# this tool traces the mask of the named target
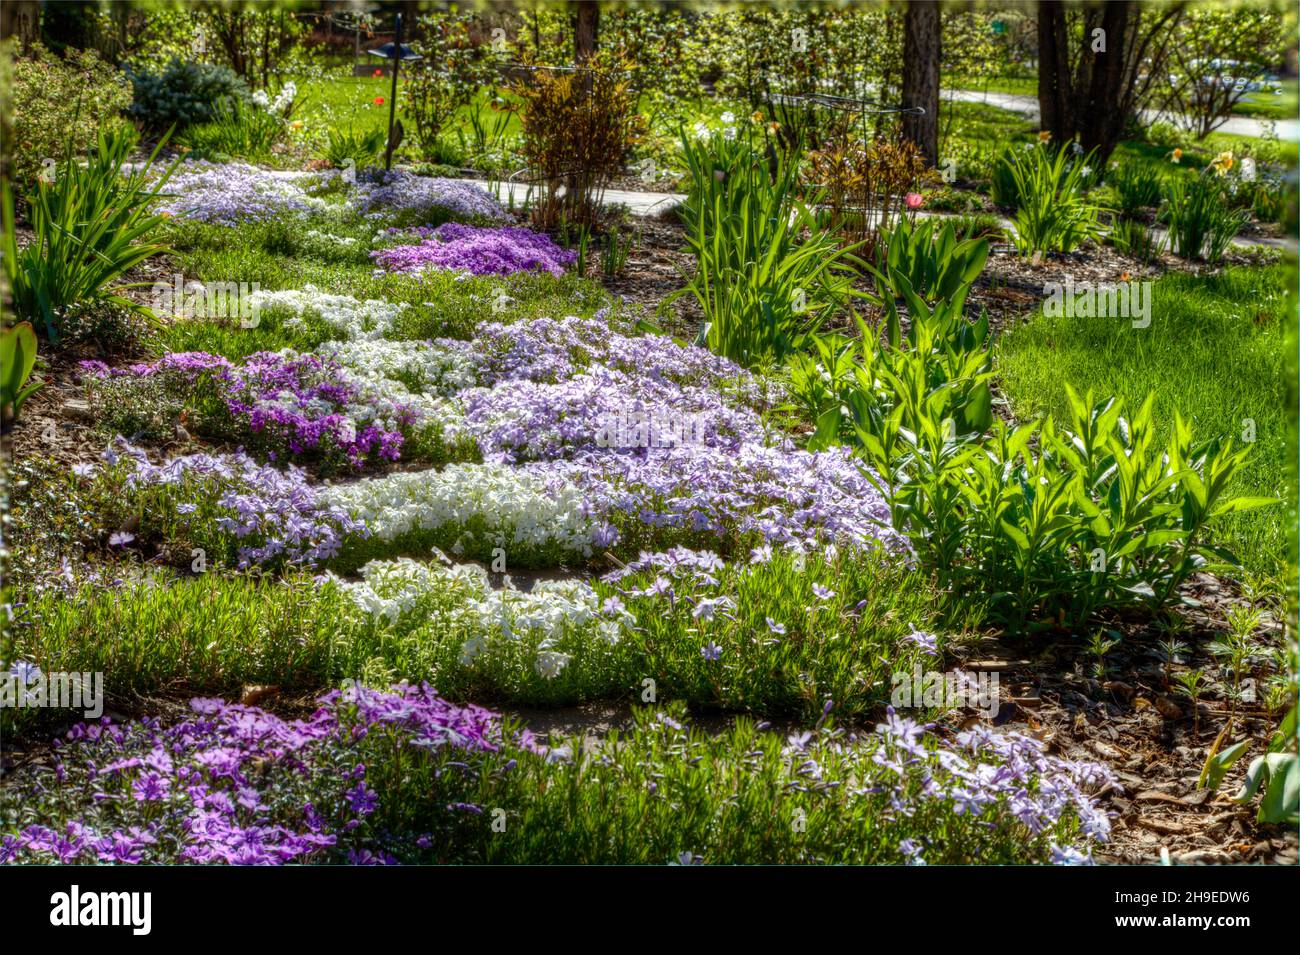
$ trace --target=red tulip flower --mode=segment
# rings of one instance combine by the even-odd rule
[[[376,96],[374,100],[374,104],[378,106],[382,106],[385,102],[384,97],[380,96]]]

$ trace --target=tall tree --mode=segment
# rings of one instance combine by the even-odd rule
[[[582,66],[596,51],[599,26],[599,6],[596,0],[576,0],[576,10],[574,15],[575,63]]]
[[[1054,142],[1062,143],[1077,139],[1085,150],[1097,149],[1097,160],[1107,162],[1129,121],[1134,118],[1151,93],[1154,79],[1165,74],[1164,64],[1174,26],[1182,16],[1183,3],[1139,3],[1129,0],[1065,4],[1062,0],[1038,0],[1039,98],[1042,127],[1051,133]]]
[[[904,107],[918,107],[924,112],[903,114],[902,129],[903,138],[915,144],[929,166],[936,166],[938,162],[938,134],[940,35],[940,12],[937,0],[909,0],[905,13],[902,96]]]

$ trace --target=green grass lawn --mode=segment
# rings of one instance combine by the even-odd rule
[[[1298,81],[1294,79],[1285,79],[1278,84],[1281,90],[1280,94],[1268,89],[1246,95],[1235,107],[1234,113],[1238,115],[1252,116],[1263,119],[1292,119],[1297,117],[1300,106],[1297,89]]]
[[[941,77],[941,98],[945,90],[963,90],[1037,96],[1037,78],[1033,76],[971,77]]]
[[[1234,268],[1214,276],[1166,275],[1155,284],[1150,327],[1137,329],[1124,320],[1091,318],[1049,318],[1041,314],[1002,337],[998,365],[1016,417],[1029,418],[1051,413],[1058,421],[1067,417],[1066,383],[1081,393],[1116,394],[1135,407],[1150,390],[1156,393],[1155,413],[1166,439],[1177,410],[1191,423],[1194,435],[1204,440],[1221,433],[1240,441],[1244,419],[1254,419],[1256,435],[1255,455],[1232,489],[1234,494],[1275,495],[1292,504],[1233,515],[1220,526],[1219,538],[1240,557],[1248,573],[1275,577],[1287,567],[1289,512],[1295,501],[1294,474],[1288,466],[1290,418],[1287,379],[1295,374],[1287,346],[1287,323],[1295,314],[1286,297],[1295,282],[1294,266],[1276,265],[1263,268]]]

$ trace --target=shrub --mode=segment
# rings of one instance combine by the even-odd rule
[[[173,59],[161,73],[126,71],[134,89],[134,97],[128,113],[149,130],[165,130],[174,125],[181,129],[193,124],[209,122],[234,102],[245,104],[251,100],[246,83],[227,67],[206,63],[186,62]]]
[[[810,153],[806,179],[821,191],[822,199],[829,212],[829,228],[840,236],[846,244],[873,251],[878,236],[883,235],[904,212],[905,196],[937,178],[932,171],[928,172],[920,151],[913,143],[876,140],[869,143],[850,141]]]
[[[1098,217],[1101,210],[1086,198],[1085,193],[1093,153],[1073,160],[1067,147],[1053,151],[1041,144],[1007,151],[1002,160],[1014,182],[1017,201],[1014,242],[1021,254],[1027,256],[1036,252],[1070,252],[1085,240],[1095,238],[1101,233]]]
[[[1169,183],[1160,217],[1168,225],[1170,248],[1173,253],[1187,259],[1205,258],[1212,265],[1220,260],[1238,231],[1248,219],[1248,211],[1231,209],[1225,183],[1213,172],[1211,167],[1194,176],[1175,178]]]
[[[12,150],[10,176],[20,189],[33,185],[43,166],[61,158],[69,151],[78,156],[94,150],[99,130],[114,132],[128,126],[120,114],[130,103],[130,86],[112,66],[103,62],[93,50],[68,49],[66,59],[61,59],[34,43],[30,56],[14,61],[12,80],[12,137],[5,152]]]
[[[14,230],[13,200],[6,183],[3,194],[3,268],[11,290],[13,307],[18,316],[40,321],[47,336],[54,342],[60,334],[61,311],[72,304],[106,300],[147,315],[145,307],[109,290],[107,286],[164,247],[146,240],[163,220],[149,209],[171,172],[170,168],[150,185],[150,173],[161,142],[144,166],[124,175],[124,167],[134,139],[127,130],[101,131],[95,152],[84,166],[74,160],[72,137],[66,143],[65,160],[53,183],[40,183],[27,197],[34,239],[19,251]]]
[[[531,180],[542,185],[543,193],[531,206],[532,221],[537,229],[550,230],[562,221],[595,226],[605,185],[622,169],[624,157],[643,135],[645,126],[626,74],[619,63],[596,58],[589,69],[566,73],[542,67],[529,68],[526,78],[513,81],[508,89],[518,99],[523,138],[522,149]]]

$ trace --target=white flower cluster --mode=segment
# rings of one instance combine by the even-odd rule
[[[475,540],[468,524],[482,530],[490,544],[510,548],[558,548],[585,557],[591,554],[597,526],[584,512],[582,493],[569,482],[548,481],[526,472],[495,464],[452,464],[442,469],[393,474],[323,489],[322,504],[340,506],[366,525],[374,539],[389,542],[407,533],[458,525],[466,528],[452,552],[460,553]]]
[[[545,679],[555,679],[572,657],[553,648],[567,630],[581,630],[587,636],[617,645],[626,628],[635,624],[635,618],[621,607],[610,616],[602,615],[598,596],[590,586],[578,580],[538,582],[530,593],[517,590],[507,576],[505,588],[493,590],[486,572],[478,565],[434,564],[404,558],[391,561],[372,561],[361,568],[361,582],[333,581],[363,612],[394,622],[414,612],[429,620],[440,620],[471,634],[462,647],[458,659],[461,665],[468,666],[496,640],[513,640],[539,636],[535,669]]]
[[[290,108],[297,95],[297,87],[293,81],[289,81],[283,87],[275,99],[271,100],[265,90],[257,90],[252,95],[252,101],[258,107],[276,115],[282,115]]]
[[[401,383],[412,392],[433,395],[451,395],[477,384],[478,370],[477,362],[466,349],[455,350],[436,342],[397,341],[371,339],[344,342],[330,341],[319,346],[318,352],[333,359],[361,377],[374,380],[384,379]]]
[[[314,242],[324,245],[335,245],[345,247],[351,247],[356,245],[359,241],[356,237],[346,236],[339,236],[318,230],[312,229],[305,232],[305,238]]]
[[[407,306],[400,302],[393,303],[377,299],[359,300],[351,296],[325,293],[310,284],[301,290],[257,291],[248,297],[261,309],[275,307],[287,310],[291,313],[288,325],[300,324],[305,315],[316,316],[353,339],[381,338],[391,330],[393,324]]]

